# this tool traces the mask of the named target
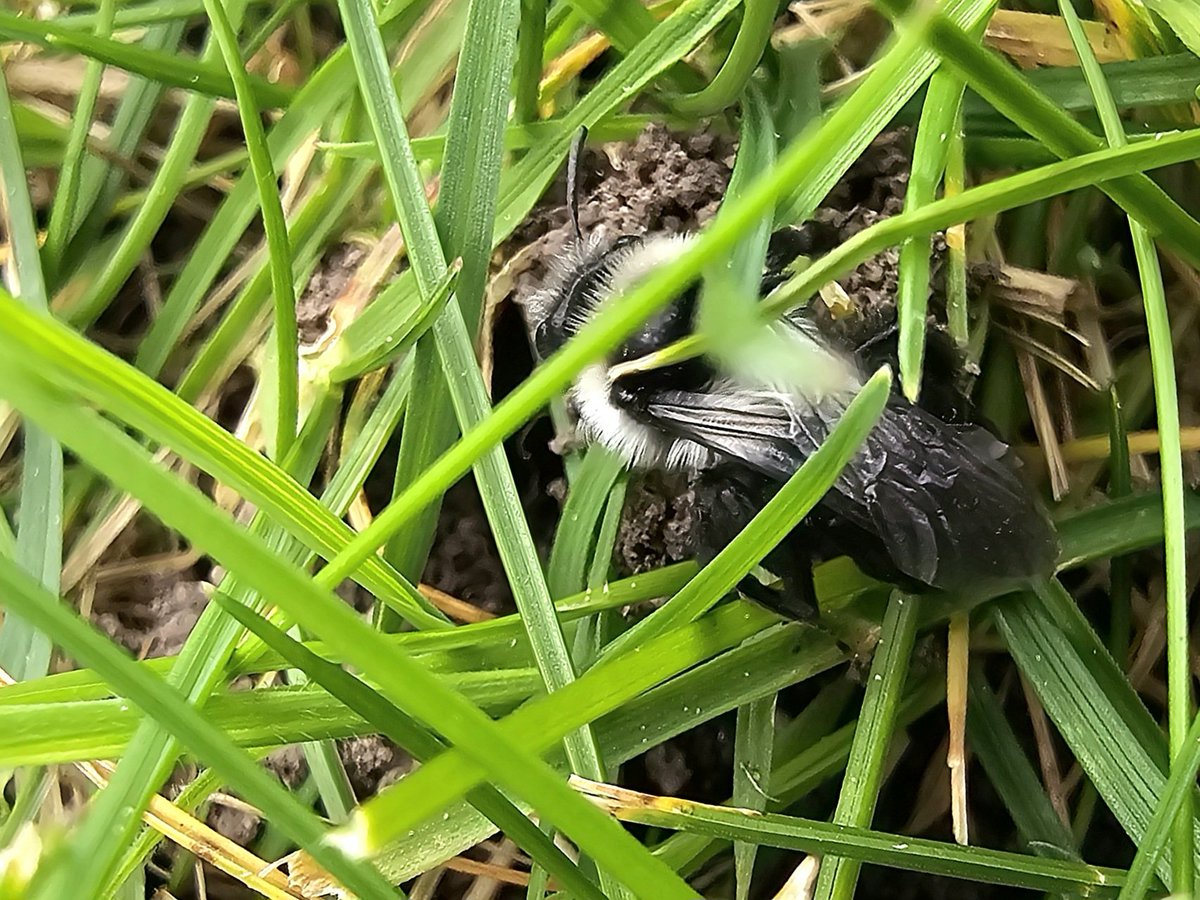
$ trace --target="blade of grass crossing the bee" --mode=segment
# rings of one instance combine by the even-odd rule
[[[894,589],[885,613],[843,782],[833,820],[833,824],[865,828],[870,827],[883,778],[886,755],[896,726],[897,715],[908,673],[918,617],[919,599],[914,595]],[[854,894],[860,868],[856,859],[839,856],[825,855],[822,860],[814,894],[815,900],[849,900]]]
[[[62,316],[80,327],[91,324],[107,306],[136,267],[171,209],[208,128],[215,101],[202,95],[189,94],[184,102],[167,148],[156,170],[145,201],[123,231],[119,244],[93,281],[89,282],[84,292],[63,308]],[[224,7],[232,26],[238,28],[245,8],[245,0],[230,0]],[[219,54],[215,40],[210,37],[201,56],[202,62],[211,66]]]
[[[286,455],[296,435],[298,411],[298,335],[296,317],[296,299],[293,291],[292,252],[270,152],[234,30],[225,13],[221,0],[205,0],[206,10],[218,45],[234,85],[238,110],[258,196],[270,263],[274,317],[274,382],[272,411],[274,421],[268,424],[268,452],[276,460]]]
[[[63,516],[63,457],[60,445],[34,424],[26,421],[19,488],[19,506],[13,555],[20,565],[50,591],[58,592],[61,563]],[[9,260],[2,273],[23,303],[22,312],[42,318],[48,315],[47,293],[38,247],[38,237],[32,203],[5,74],[0,70],[0,185],[4,193],[0,213],[9,244]],[[0,627],[0,666],[16,680],[25,680],[47,674],[52,650],[50,639],[16,613],[6,616]]]
[[[942,12],[932,9],[922,14],[923,24],[921,30],[949,66],[973,89],[1009,118],[1064,159],[1093,152],[1103,147],[1103,142],[1053,103],[995,53],[982,48]],[[1165,191],[1145,175],[1131,175],[1099,186],[1132,216],[1154,229],[1155,236],[1165,241],[1193,265],[1200,264],[1200,224],[1167,195]],[[912,5],[910,0],[877,0],[877,5],[891,16],[904,16]]]
[[[1129,221],[1142,292],[1149,341],[1160,445],[1166,565],[1168,719],[1169,744],[1174,765],[1181,764],[1192,716],[1192,683],[1189,638],[1188,588],[1186,571],[1184,485],[1179,406],[1171,330],[1161,269],[1152,235],[1146,227],[1131,217]],[[1124,127],[1110,91],[1073,6],[1062,0],[1059,5],[1098,111],[1110,147],[1126,146]],[[1195,878],[1193,826],[1194,798],[1189,791],[1182,799],[1176,820],[1171,887],[1177,892],[1193,891]]]
[[[279,782],[236,746],[189,704],[179,702],[180,696],[160,680],[140,670],[126,653],[76,616],[74,612],[8,561],[0,558],[0,581],[6,588],[6,604],[53,632],[71,654],[104,674],[105,678],[157,721],[169,726],[178,738],[202,758],[216,766],[240,792],[323,863],[352,890],[380,900],[397,896],[392,889],[367,863],[352,860],[322,840],[326,829],[312,812],[301,805]],[[39,900],[77,896],[95,896],[97,892],[77,893],[82,883],[71,879],[67,866],[51,871],[41,871],[33,896]]]
[[[608,645],[600,663],[589,671],[591,678],[618,665],[622,657],[637,657],[640,648],[648,656],[647,643],[697,618],[732,588],[769,549],[791,530],[807,509],[817,502],[873,426],[888,398],[891,381],[885,369],[875,375],[852,402],[826,441],[728,547],[665,606]],[[389,792],[387,804],[395,809],[391,822],[403,821],[403,810],[413,807],[418,798],[409,796],[417,793],[422,780],[430,780],[442,790],[449,786],[448,779],[434,780],[438,763],[434,762]],[[569,692],[577,683],[563,688]]]
[[[482,765],[497,784],[524,797],[601,865],[612,868],[634,892],[671,898],[693,898],[697,896],[623,828],[566,787],[554,771],[507,736],[492,719],[361,620],[355,612],[331,592],[336,581],[321,573],[314,582],[272,553],[192,487],[154,465],[145,450],[95,414],[63,402],[41,386],[35,373],[15,368],[9,360],[0,360],[6,397],[19,409],[35,412],[39,423],[52,426],[57,436],[68,433],[74,450],[89,464],[142,500],[146,507],[255,588],[264,591],[301,625],[331,644],[401,708],[426,722]],[[374,823],[362,819],[360,810],[352,819],[348,838],[343,838],[341,848],[359,858],[374,850]]]
[[[671,628],[692,620],[714,605],[729,591],[775,546],[781,541],[822,497],[874,426],[886,403],[892,382],[889,370],[881,369],[867,383],[851,403],[821,446],[798,470],[740,533],[682,589],[663,605],[622,635],[606,648],[606,656],[619,654]]]
[[[733,788],[733,805],[761,812],[765,810],[769,800],[765,787],[772,767],[772,758],[775,740],[775,718],[777,694],[772,694],[741,706],[737,709],[734,755]],[[750,892],[758,845],[752,842],[737,842],[734,846],[736,900],[748,900]]]
[[[733,372],[746,371],[760,376],[766,371],[786,370],[795,355],[793,342],[787,345],[759,319],[757,308],[774,212],[773,208],[767,210],[737,243],[727,258],[716,260],[706,269],[697,312],[697,330],[703,335],[718,361]],[[775,161],[776,147],[774,123],[762,91],[750,85],[742,98],[742,117],[737,155],[724,202],[736,201],[757,174],[770,168]]]
[[[0,294],[0,309],[7,310],[9,329],[0,329],[0,344],[12,355],[31,360],[33,365],[53,365],[46,373],[57,386],[81,394],[160,444],[165,445],[239,492],[308,546],[329,558],[351,539],[352,531],[281,469],[215,424],[206,416],[128,364],[122,362],[59,323],[32,315]],[[449,623],[410,585],[405,583],[377,557],[364,561],[364,585],[378,598],[395,605],[419,627],[444,628]]]
[[[975,666],[969,676],[968,728],[973,753],[977,756],[988,778],[1011,815],[1025,846],[1050,848],[1058,858],[1081,859],[1072,831],[1059,817],[1049,799],[1038,774],[1034,769],[1007,720],[1000,702],[991,690],[983,673]]]
[[[773,291],[759,306],[765,319],[772,319],[803,303],[825,283],[844,275],[874,255],[909,238],[922,235],[966,221],[1021,206],[1084,187],[1107,185],[1135,173],[1200,158],[1200,129],[1158,135],[1154,141],[1133,143],[1125,147],[1102,149],[977,186],[954,196],[948,196],[918,209],[892,216],[860,231]],[[706,349],[698,335],[689,336],[656,353],[656,365],[668,365],[692,358]],[[652,288],[677,284],[679,274],[692,270],[677,261],[678,269],[665,267],[656,281],[627,296],[643,301]],[[1140,208],[1136,214],[1152,222],[1152,213]],[[679,257],[685,262],[691,260],[691,249]],[[549,380],[550,372],[540,376]]]
[[[79,90],[53,200],[42,257],[49,281],[55,282],[60,278],[64,251],[77,215],[77,191],[88,137],[105,66],[97,60],[88,60]],[[101,0],[95,27],[96,37],[112,36],[116,0]]]
[[[955,74],[940,68],[930,79],[916,135],[911,172],[904,199],[905,210],[933,202],[946,168],[953,138],[959,119],[964,90],[963,81]],[[898,351],[901,387],[909,401],[915,403],[920,391],[925,344],[927,303],[930,289],[931,251],[929,238],[913,238],[901,244],[899,259],[899,281],[897,287],[897,311],[899,330]],[[978,40],[987,26],[985,19],[971,29],[971,36]]]
[[[952,844],[793,817],[709,805],[580,782],[578,787],[621,820],[738,840],[751,840],[764,845],[825,855],[838,854],[867,863],[994,884],[1057,892],[1083,890],[1094,896],[1114,896],[1126,873],[1122,870],[1092,866],[1076,862],[1045,859],[1014,853]]]
[[[310,678],[392,740],[422,761],[446,751],[446,745],[419,723],[390,705],[366,685],[339,666],[319,657],[264,619],[240,604],[224,602],[225,609],[274,651],[308,674]],[[493,788],[486,786],[473,791],[468,798],[538,861],[548,864],[563,884],[583,897],[600,898],[604,896],[582,875],[577,867],[518,809]]]

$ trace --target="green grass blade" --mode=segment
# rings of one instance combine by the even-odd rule
[[[136,361],[139,368],[153,375],[160,372],[185,327],[240,238],[258,211],[257,185],[253,177],[243,175],[220,205],[164,299],[163,307],[139,346]],[[347,52],[334,52],[297,94],[294,103],[275,125],[267,139],[271,152],[271,162],[276,167],[282,166],[314,129],[347,100],[350,60]],[[294,222],[292,236],[296,246],[300,245],[299,222]],[[80,300],[81,308],[89,308],[93,301]],[[93,293],[99,293],[100,288],[93,287]]]
[[[12,310],[6,329],[0,329],[0,344],[38,365],[53,366],[48,373],[58,385],[82,394],[163,445],[173,449],[245,496],[315,551],[329,556],[351,539],[352,532],[290,476],[151,379],[56,322],[21,309],[13,300],[0,295],[0,309]],[[360,577],[380,601],[392,604],[419,627],[446,627],[446,622],[412,586],[404,582],[379,559],[367,559]]]
[[[895,589],[892,594],[885,614],[841,791],[833,819],[835,825],[868,828],[871,823],[884,773],[885,760],[895,727],[899,707],[907,676],[916,629],[919,598]],[[827,854],[822,859],[814,896],[820,900],[849,900],[854,894],[860,868],[857,860]]]
[[[1174,758],[1169,777],[1144,833],[1128,875],[1128,879],[1119,896],[1120,900],[1141,900],[1154,883],[1158,855],[1171,839],[1180,816],[1194,798],[1197,773],[1200,768],[1200,716],[1193,723],[1186,737],[1184,752]]]
[[[442,187],[436,224],[428,208],[396,94],[380,63],[382,47],[367,2],[343,2],[341,8],[390,190],[398,211],[416,278],[423,294],[430,297],[447,269],[437,235],[440,230],[448,252],[464,260],[456,294],[433,324],[432,336],[444,375],[445,391],[432,390],[425,403],[410,410],[404,433],[420,435],[407,456],[402,438],[400,466],[421,470],[452,441],[456,428],[444,398],[448,396],[462,428],[475,426],[491,408],[476,362],[473,333],[476,329],[486,279],[519,9],[516,0],[500,3],[477,0],[469,6],[466,46],[459,62],[450,115]],[[519,608],[529,630],[534,657],[549,690],[554,691],[574,681],[574,671],[504,451],[497,446],[479,461],[476,471],[480,492]],[[586,731],[569,737],[565,746],[574,768],[591,777],[602,777],[603,769],[593,737]],[[431,388],[437,383],[436,356],[418,352],[414,377]],[[425,536],[401,532],[392,544],[428,546]],[[415,557],[403,561],[405,566],[424,562]],[[613,885],[605,876],[601,882],[610,891]]]
[[[1039,595],[1016,597],[995,607],[995,618],[1015,660],[1087,775],[1134,843],[1139,845],[1167,779],[1168,755],[1162,735],[1103,646],[1075,608],[1074,602],[1056,582],[1039,591]],[[1167,847],[1159,861],[1158,874],[1167,882],[1171,876],[1171,847]]]
[[[604,757],[616,764],[665,739],[655,732],[661,727],[663,734],[677,733],[714,714],[709,707],[667,715],[672,706],[679,710],[679,694],[672,689],[669,700],[655,702],[650,713],[629,702],[633,697],[648,703],[647,689],[710,656],[735,645],[761,630],[773,617],[762,611],[729,607],[646,644],[641,651],[613,662],[602,661],[565,688],[528,703],[502,721],[501,728],[514,740],[539,753],[547,751],[566,734],[601,715],[619,709],[619,718],[636,724],[613,725],[612,740],[601,743]],[[429,762],[409,778],[380,793],[361,808],[375,820],[388,823],[374,836],[382,845],[400,837],[416,822],[460,799],[487,774],[458,748]],[[804,661],[805,667],[826,668],[842,656],[836,650],[827,655],[814,653]],[[787,652],[796,652],[798,642],[804,644],[810,635],[788,630],[778,636]],[[697,702],[697,680],[679,686],[687,702]],[[759,645],[760,654],[778,668],[779,657]],[[734,665],[749,666],[747,655],[741,655]],[[738,705],[736,700],[724,709]]]
[[[868,863],[990,883],[1053,892],[1084,890],[1091,896],[1114,896],[1126,876],[1123,870],[1091,866],[1076,862],[1045,859],[976,847],[970,847],[769,813],[759,813],[668,798],[658,798],[582,782],[579,786],[605,808],[626,821],[737,840],[747,840],[766,845],[824,855],[838,854]]]
[[[766,809],[769,799],[766,787],[772,768],[775,733],[776,695],[772,694],[738,708],[737,712],[734,757],[733,790],[732,805],[761,812]],[[749,900],[755,860],[758,852],[758,845],[751,842],[739,842],[734,844],[734,853],[737,900]]]
[[[135,4],[124,4],[116,11],[114,26],[122,29],[173,21],[180,19],[191,19],[204,13],[203,0],[150,0],[150,2]],[[98,12],[70,12],[57,18],[56,24],[61,28],[68,28],[80,31],[93,31],[102,14]]]
[[[102,232],[127,174],[107,160],[88,155],[82,162],[76,205],[80,223],[72,243],[72,248],[90,246]],[[113,116],[108,145],[122,158],[131,158],[139,148],[164,89],[160,83],[138,77],[131,77]],[[185,21],[173,21],[148,27],[141,40],[143,47],[170,52],[178,47],[185,29]],[[122,10],[118,9],[115,16],[119,23]]]
[[[368,864],[351,860],[323,840],[325,831],[319,820],[266,772],[162,681],[138,669],[129,657],[8,560],[0,558],[0,582],[5,588],[7,605],[55,636],[71,654],[99,671],[120,693],[139,705],[146,713],[169,728],[197,754],[214,765],[245,796],[339,877],[345,885],[367,898],[395,898],[395,892]],[[82,896],[77,892],[85,882],[67,880],[68,868],[41,873],[40,891],[33,895],[40,898]]]
[[[587,584],[588,564],[597,541],[597,529],[604,514],[607,502],[625,467],[622,460],[602,446],[596,445],[588,448],[571,483],[558,524],[547,567],[547,583],[552,596],[562,596],[577,591]]]
[[[623,656],[651,656],[648,646],[651,641],[696,618],[723,596],[767,550],[791,530],[795,523],[821,496],[873,426],[887,398],[890,388],[890,377],[885,371],[875,375],[855,399],[823,445],[785,485],[778,494],[736,539],[667,605],[674,604],[664,617],[661,609],[642,623],[651,622],[648,628],[635,627],[609,646],[604,658],[609,664],[603,669],[594,666],[585,677],[595,679],[598,671],[615,668],[625,646],[630,650]],[[417,799],[408,800],[417,790],[421,779],[414,778],[390,792],[392,805],[401,809],[410,808]],[[421,778],[434,779],[432,764],[423,770]],[[582,679],[561,689],[568,691],[586,681]],[[637,633],[637,640],[627,643],[624,638]],[[625,690],[634,680],[626,677]],[[447,787],[449,781],[442,779],[442,788]]]
[[[50,591],[58,592],[61,563],[63,507],[63,455],[58,443],[32,423],[25,423],[20,484],[20,503],[14,552],[20,565]],[[5,273],[21,299],[20,309],[36,316],[48,310],[46,287],[38,251],[38,238],[26,173],[14,121],[12,105],[4,73],[0,72],[0,181],[4,194],[1,209],[12,257]],[[0,628],[0,666],[18,681],[47,674],[52,648],[48,638],[18,614],[6,616]]]
[[[777,13],[778,5],[774,0],[746,0],[741,24],[729,54],[721,68],[708,85],[701,90],[689,95],[671,98],[670,103],[675,112],[688,115],[703,116],[716,114],[735,102],[747,86],[767,46]]]
[[[180,187],[207,131],[215,101],[199,94],[189,94],[181,110],[168,147],[157,169],[146,200],[123,231],[118,246],[104,262],[103,268],[88,285],[86,291],[73,302],[65,306],[62,315],[75,322],[88,325],[101,313],[139,263],[174,202]],[[228,17],[235,28],[239,26],[246,0],[231,0],[226,6]],[[201,60],[210,66],[215,61],[218,51],[214,40],[209,40]]]
[[[521,0],[516,69],[514,77],[514,121],[518,123],[535,122],[539,119],[538,95],[543,67],[543,50],[546,34],[547,4],[541,0]]]
[[[0,10],[0,40],[30,42],[55,50],[67,50],[160,83],[211,97],[233,98],[235,94],[233,84],[227,73],[216,64],[213,56],[206,52],[198,60],[183,56],[165,53],[110,39],[89,35],[48,22],[37,21]],[[284,88],[256,77],[251,83],[259,103],[270,108],[286,106],[290,98],[290,92]],[[230,3],[230,16],[240,18],[241,4]]]
[[[790,347],[772,330],[763,326],[757,311],[766,256],[771,234],[774,209],[768,209],[737,244],[727,259],[716,260],[706,270],[696,317],[696,329],[712,349],[714,358],[726,369],[760,381],[771,377],[792,378],[796,364],[794,346]],[[759,173],[770,168],[776,157],[775,126],[762,91],[751,85],[742,100],[742,116],[737,155],[723,203],[736,202]]]
[[[1172,335],[1162,274],[1152,234],[1142,223],[1131,218],[1129,222],[1141,285],[1148,333],[1160,443],[1166,565],[1168,715],[1169,743],[1173,760],[1179,758],[1186,750],[1187,734],[1192,715],[1192,683],[1189,642],[1189,621],[1185,537],[1184,479],[1180,433],[1180,418]],[[1109,146],[1120,147],[1127,144],[1124,128],[1114,101],[1073,6],[1060,0],[1060,8],[1093,95]],[[1193,830],[1194,799],[1189,792],[1181,802],[1174,832],[1174,867],[1171,885],[1176,892],[1188,892],[1194,889]]]
[[[959,76],[998,110],[1063,158],[1091,153],[1104,146],[1103,142],[1055,105],[995,53],[981,48],[955,23],[939,10],[929,14],[924,26],[932,45]],[[1145,175],[1132,175],[1098,185],[1134,218],[1152,228],[1154,233],[1194,265],[1200,262],[1200,224]],[[903,15],[911,5],[905,0],[877,0],[877,4],[891,15]]]
[[[946,70],[940,70],[931,77],[916,134],[911,172],[904,198],[905,211],[933,202],[947,164],[953,134],[959,118],[964,89],[961,79]],[[930,289],[930,240],[913,238],[903,243],[900,248],[897,299],[899,377],[904,395],[915,403],[920,391],[925,344],[927,302]],[[986,24],[986,19],[972,30],[972,37],[979,39]]]
[[[234,86],[237,104],[258,196],[269,254],[274,308],[274,364],[276,369],[274,383],[273,428],[268,427],[268,451],[275,460],[286,456],[296,435],[298,411],[298,338],[292,270],[292,253],[277,184],[277,179],[259,113],[237,42],[237,36],[219,0],[204,0],[215,38]]]
[[[80,86],[50,214],[43,254],[43,262],[51,280],[57,279],[62,267],[63,253],[77,219],[77,193],[89,130],[91,126],[104,68],[104,64],[96,60],[88,60]],[[102,0],[95,27],[97,37],[109,36],[113,28],[116,0]]]
[[[972,751],[979,759],[989,779],[1009,811],[1025,844],[1036,851],[1037,846],[1051,848],[1053,853],[1063,858],[1080,858],[1072,832],[1058,815],[1046,794],[1040,778],[1033,768],[1005,716],[999,701],[988,685],[985,677],[975,665],[970,673],[969,688],[968,723]]]

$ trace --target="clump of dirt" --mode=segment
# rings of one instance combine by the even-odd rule
[[[660,124],[652,124],[632,143],[610,143],[601,150],[586,149],[580,159],[580,198],[578,210],[581,233],[610,241],[620,235],[653,232],[682,233],[700,228],[716,214],[732,173],[735,144],[728,138],[708,132],[685,135],[673,134]],[[551,199],[538,206],[496,254],[511,281],[507,297],[519,303],[541,289],[553,265],[576,239],[565,205],[565,177],[560,177]]]
[[[445,592],[494,614],[508,613],[514,608],[511,592],[474,479],[469,477],[459,482],[445,496],[433,547],[422,577],[426,582]]]
[[[208,602],[207,586],[202,582],[178,580],[174,577],[144,577],[131,582],[130,589],[107,601],[93,618],[100,629],[140,658],[171,656],[178,653]]]
[[[309,280],[308,284],[298,301],[296,309],[298,330],[301,345],[313,343],[324,334],[328,321],[328,315],[334,304],[346,289],[367,252],[363,247],[352,244],[342,244],[328,252]]]

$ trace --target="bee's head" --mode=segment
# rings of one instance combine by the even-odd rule
[[[625,235],[609,242],[594,236],[569,248],[564,259],[554,261],[551,274],[542,290],[525,299],[521,305],[527,329],[538,357],[543,360],[558,349],[578,331],[607,300],[629,290],[660,266],[674,259],[690,239],[687,235],[659,235],[646,236]]]

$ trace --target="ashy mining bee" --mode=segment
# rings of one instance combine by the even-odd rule
[[[1055,533],[1042,507],[1023,480],[1008,447],[974,418],[967,398],[956,386],[962,357],[939,329],[929,334],[926,389],[916,405],[895,391],[875,428],[828,493],[796,529],[763,561],[782,581],[782,591],[770,590],[749,577],[742,586],[751,597],[788,616],[809,619],[817,613],[811,570],[813,563],[845,554],[870,576],[914,589],[1000,591],[1052,573],[1058,550]],[[820,445],[869,375],[883,363],[895,364],[896,336],[894,324],[863,340],[850,340],[806,308],[782,317],[779,330],[808,364],[803,377],[772,385],[722,371],[710,360],[699,358],[661,368],[614,374],[614,368],[663,348],[692,332],[700,288],[694,284],[607,357],[581,372],[568,393],[583,438],[614,450],[632,469],[682,471],[692,478],[697,509],[696,554],[705,562],[730,541]],[[578,143],[568,165],[568,209],[577,240],[539,291],[522,304],[535,353],[543,360],[568,341],[597,310],[682,251],[691,236],[656,233],[650,221],[646,233],[602,241],[583,237],[578,224]],[[782,268],[811,247],[808,228],[787,228],[773,236],[762,283],[762,296],[787,279]]]

